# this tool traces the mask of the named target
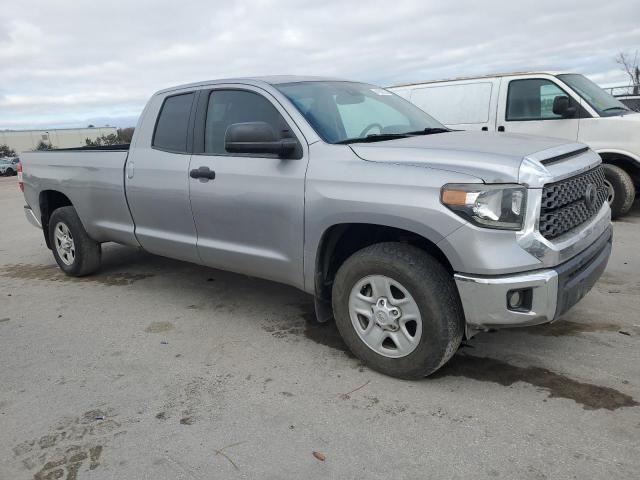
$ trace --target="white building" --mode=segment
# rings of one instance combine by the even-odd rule
[[[35,150],[38,144],[42,141],[53,146],[55,148],[65,148],[80,147],[86,145],[86,138],[94,140],[103,135],[117,134],[117,127],[99,127],[97,128],[53,129],[41,130],[0,130],[0,145],[6,144],[13,149],[19,154],[25,151]]]

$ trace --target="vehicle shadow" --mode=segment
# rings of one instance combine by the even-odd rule
[[[108,244],[103,251],[103,265],[100,272],[91,278],[105,283],[104,278],[128,275],[132,278],[146,280],[135,287],[150,289],[172,302],[205,312],[227,308],[226,312],[251,326],[257,317],[254,327],[284,341],[290,339],[310,341],[345,354],[345,362],[353,362],[354,357],[341,338],[333,320],[323,324],[316,323],[312,296],[290,286],[153,255],[139,249]],[[542,347],[548,354],[551,349],[564,350],[566,346],[556,337],[569,337],[586,332],[617,332],[620,326],[572,321],[573,317],[550,325],[495,332],[484,332],[469,340],[463,341],[458,351],[446,365],[427,379],[427,383],[451,377],[461,377],[508,386],[520,380],[550,391],[549,395],[572,399],[587,409],[611,409],[636,405],[636,401],[624,393],[596,385],[578,382],[560,373],[537,366],[539,359],[535,352]],[[525,365],[511,364],[503,359],[511,357],[514,348],[518,349],[518,356]],[[356,367],[365,368],[361,362]]]

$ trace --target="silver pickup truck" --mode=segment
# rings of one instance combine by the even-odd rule
[[[164,90],[153,95],[142,113],[130,146],[24,153],[20,182],[25,194],[27,219],[44,230],[44,237],[60,268],[68,275],[83,276],[99,269],[103,241],[139,247],[155,254],[289,284],[314,295],[318,321],[334,319],[350,350],[376,370],[405,379],[431,375],[453,355],[463,338],[484,329],[542,324],[558,319],[590,290],[605,268],[611,251],[612,227],[600,157],[584,145],[530,136],[451,131],[406,100],[376,86],[340,80],[292,77],[273,77],[200,82]]]

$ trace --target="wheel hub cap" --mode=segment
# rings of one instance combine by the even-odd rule
[[[612,184],[609,181],[605,180],[605,187],[606,185],[608,195],[607,196],[607,201],[610,205],[612,203],[615,197],[615,191]]]
[[[398,321],[401,316],[401,312],[399,308],[391,304],[386,297],[380,297],[372,307],[373,316],[375,321],[379,327],[387,330],[394,331],[400,330]]]
[[[386,357],[397,358],[410,354],[418,345],[422,334],[422,318],[417,304],[407,289],[394,279],[381,275],[371,275],[360,280],[353,287],[349,297],[349,314],[353,327],[360,338],[368,347],[377,353]]]
[[[65,265],[72,265],[75,259],[75,245],[72,234],[66,224],[60,222],[55,226],[54,235],[55,246],[59,257]]]

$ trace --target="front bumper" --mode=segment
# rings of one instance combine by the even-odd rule
[[[584,297],[597,281],[605,269],[611,252],[612,238],[612,229],[610,225],[599,238],[582,252],[564,263],[553,268],[512,275],[496,276],[473,276],[459,273],[454,275],[464,310],[467,326],[472,329],[480,329],[535,325],[552,321],[558,318]],[[526,291],[529,297],[524,308],[509,308],[507,298],[509,292],[516,290]]]

